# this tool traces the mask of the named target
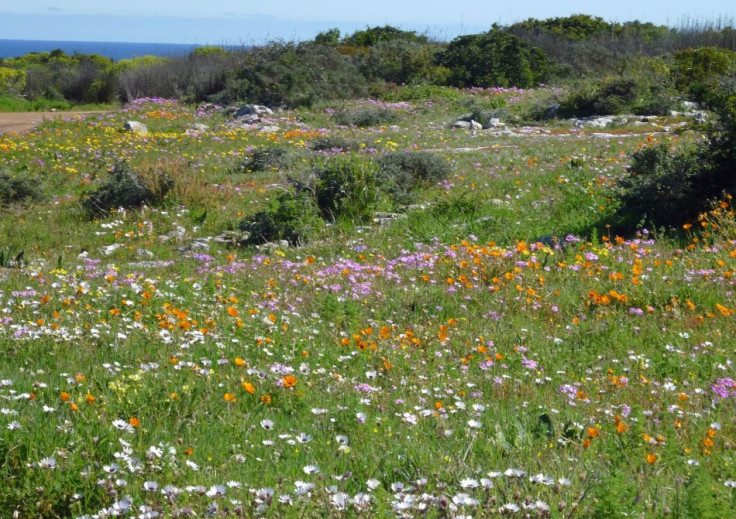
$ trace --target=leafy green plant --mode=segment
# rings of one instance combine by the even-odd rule
[[[317,138],[311,141],[309,145],[313,151],[321,151],[328,152],[337,151],[344,152],[357,151],[360,147],[360,143],[354,140],[349,139],[337,136],[328,136]]]
[[[266,209],[257,213],[253,217],[243,220],[239,225],[239,230],[245,233],[245,237],[241,242],[245,245],[255,245],[282,240],[286,240],[292,245],[305,244],[324,225],[311,194],[305,191],[299,192],[292,189],[287,189],[279,192]]]
[[[446,178],[450,172],[449,164],[445,159],[434,153],[421,151],[413,152],[394,152],[388,153],[379,158],[378,162],[380,170],[379,174],[381,189],[390,195],[392,199],[400,203],[408,203],[414,199],[413,193],[420,187],[430,185]]]
[[[13,174],[6,171],[0,171],[0,205],[6,205],[23,203],[40,199],[42,195],[42,189],[40,184],[37,179],[19,173]]]
[[[235,171],[239,173],[245,172],[274,171],[290,169],[302,160],[304,155],[291,148],[273,145],[254,149],[252,153],[237,165]]]
[[[329,221],[343,220],[354,223],[364,223],[370,220],[374,212],[380,204],[382,197],[378,180],[378,166],[373,162],[357,156],[336,156],[319,161],[311,168],[310,173],[314,187],[313,191],[317,206],[323,218]]]
[[[380,108],[363,108],[361,109],[345,110],[335,114],[335,119],[338,124],[345,125],[356,126],[361,128],[368,127],[380,126],[392,123],[397,119],[396,113],[388,109]]]
[[[535,87],[546,80],[550,71],[550,65],[543,51],[518,37],[506,32],[499,28],[495,28],[486,33],[460,36],[454,39],[443,52],[439,59],[441,64],[451,71],[449,81],[450,85],[460,87],[478,86],[483,87],[514,87],[526,88]]]
[[[614,219],[615,226],[622,231],[632,231],[636,226],[647,225],[658,227],[675,228],[694,221],[698,215],[712,207],[713,203],[727,194],[733,193],[736,188],[733,172],[736,165],[736,97],[724,95],[714,108],[719,116],[719,121],[708,129],[709,140],[693,149],[673,153],[669,146],[662,144],[644,148],[636,152],[632,158],[629,175],[619,181],[614,191],[618,206]]]
[[[694,100],[707,103],[718,89],[718,82],[721,77],[733,74],[736,69],[736,52],[726,49],[711,47],[680,50],[674,54],[674,65],[672,73],[676,87],[692,96]]]
[[[95,191],[86,195],[81,202],[83,208],[90,217],[101,217],[107,215],[112,210],[120,207],[125,208],[135,208],[147,205],[154,205],[161,202],[174,184],[173,179],[163,171],[153,170],[150,175],[144,177],[127,163],[122,163],[115,166],[110,173],[108,179]]]
[[[626,65],[620,75],[610,76],[591,82],[582,83],[560,102],[559,114],[564,117],[582,117],[594,115],[611,115],[627,113],[646,115],[664,115],[678,103],[666,66],[659,60],[648,59],[635,61]]]
[[[7,268],[19,268],[23,265],[24,251],[16,252],[14,246],[10,245],[11,246],[3,247],[0,251],[0,267]]]

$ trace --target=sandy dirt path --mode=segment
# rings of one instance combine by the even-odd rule
[[[58,111],[56,112],[0,112],[0,134],[10,132],[22,133],[31,129],[46,119],[57,119],[64,118],[83,117],[94,114],[107,113],[103,111],[82,111],[76,112]]]

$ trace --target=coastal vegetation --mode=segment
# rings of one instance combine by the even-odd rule
[[[47,120],[28,133],[0,136],[0,517],[454,517],[657,518],[728,517],[736,505],[736,321],[736,222],[732,199],[736,161],[736,102],[732,32],[720,25],[673,29],[580,16],[529,21],[444,43],[391,27],[368,28],[346,36],[329,29],[309,42],[277,42],[237,52],[205,47],[185,58],[142,58],[119,62],[53,53],[0,62],[0,84],[12,102],[121,103],[118,107],[85,118]],[[593,49],[602,60],[580,58]]]

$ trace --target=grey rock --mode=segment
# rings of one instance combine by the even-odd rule
[[[109,256],[118,249],[125,248],[125,247],[126,246],[121,243],[116,243],[118,244],[113,244],[103,247],[100,249],[100,253],[105,256]]]
[[[256,128],[256,130],[260,133],[269,133],[267,134],[274,133],[280,131],[280,127],[275,125],[262,125]]]
[[[163,268],[171,266],[175,263],[173,260],[169,260],[165,261],[161,260],[162,261],[148,261],[136,262],[128,263],[128,266],[134,268],[139,268],[143,269],[148,268]]]
[[[172,239],[176,239],[178,241],[182,240],[186,235],[186,229],[180,225],[176,225],[174,229],[168,233],[164,234],[160,238],[162,242],[165,242]]]
[[[146,249],[137,249],[136,252],[136,257],[143,259],[152,259],[155,255],[150,251]]]
[[[283,248],[289,248],[289,242],[285,240],[280,240],[276,242],[268,242],[258,246],[256,248],[261,251],[274,251]]]
[[[148,134],[148,131],[146,125],[138,121],[131,121],[126,122],[124,126],[125,131],[131,132],[135,134],[140,136],[144,136]]]
[[[259,105],[243,105],[235,114],[234,118],[239,118],[245,116],[250,116],[273,115],[274,113],[271,109],[265,106]]]

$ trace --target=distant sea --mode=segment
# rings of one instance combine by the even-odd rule
[[[152,43],[106,42],[51,41],[31,40],[16,40],[0,39],[0,58],[8,58],[21,56],[31,52],[50,52],[56,49],[60,49],[70,55],[76,52],[84,54],[97,54],[111,58],[115,61],[147,55],[166,57],[186,55],[199,46],[190,44]]]

